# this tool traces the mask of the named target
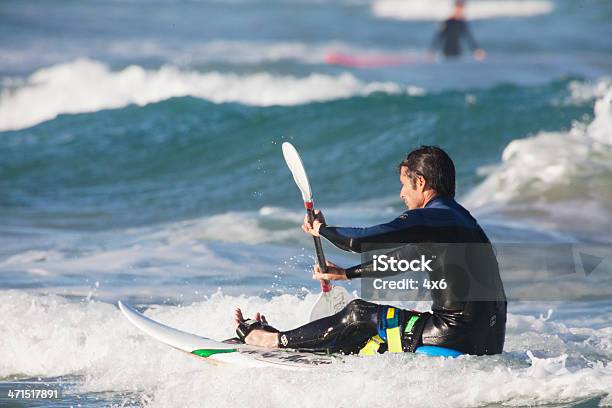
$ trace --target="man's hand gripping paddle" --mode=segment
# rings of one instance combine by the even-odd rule
[[[314,305],[311,311],[310,321],[316,320],[336,313],[343,309],[352,298],[346,289],[340,286],[333,286],[330,281],[321,281],[321,287],[322,291]],[[313,222],[315,218],[312,194],[308,178],[301,159],[296,149],[292,144],[286,142],[282,144],[282,149],[285,160],[301,193],[308,216],[309,222]],[[321,241],[320,237],[313,237],[317,259],[323,273],[326,273],[326,263]]]

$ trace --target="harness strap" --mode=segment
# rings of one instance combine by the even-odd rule
[[[396,308],[388,306],[385,313],[384,308],[379,315],[378,334],[372,337],[360,351],[359,354],[368,356],[376,354],[379,350],[382,344],[387,343],[388,351],[394,353],[398,353],[403,352],[401,331],[399,325],[399,313]]]
[[[386,334],[389,352],[394,353],[399,353],[403,352],[399,322],[396,309],[392,307],[387,308],[386,321]]]
[[[404,346],[404,350],[410,352],[415,352],[417,348],[420,344],[421,337],[426,324],[428,319],[431,317],[431,313],[422,313],[418,315],[411,316],[407,323],[403,334]]]
[[[374,335],[359,352],[359,355],[364,356],[371,356],[376,355],[381,345],[385,343],[385,341],[377,335]]]

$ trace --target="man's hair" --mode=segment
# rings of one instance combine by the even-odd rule
[[[455,167],[453,161],[445,151],[436,146],[423,146],[410,152],[403,161],[399,164],[398,168],[401,174],[403,168],[407,168],[406,175],[411,181],[413,188],[416,187],[416,182],[417,176],[422,176],[433,190],[438,194],[453,197],[455,196]]]

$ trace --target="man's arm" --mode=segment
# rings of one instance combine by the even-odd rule
[[[484,60],[486,56],[485,51],[480,47],[478,43],[473,36],[466,21],[463,26],[463,34],[467,41],[469,46],[473,53],[474,58],[480,61]]]
[[[368,249],[363,247],[363,244],[394,244],[418,241],[418,229],[417,222],[420,217],[414,216],[409,211],[390,222],[369,227],[364,228],[344,227],[336,227],[323,224],[319,229],[319,234],[325,238],[330,242],[342,250],[359,253],[363,252]]]
[[[385,225],[387,224],[382,224],[371,227],[364,228],[344,227],[338,227],[322,225],[319,230],[319,234],[337,247],[345,251],[360,253],[363,252],[362,247],[362,243],[369,237],[374,237],[381,234],[386,230]]]
[[[346,269],[344,269],[336,265],[331,262],[327,261],[327,269],[325,274],[323,274],[318,264],[315,267],[313,278],[319,280],[323,279],[334,280],[341,280],[361,278],[365,276],[371,277],[373,276],[380,277],[393,276],[402,273],[401,271],[394,271],[389,268],[385,271],[375,271],[373,259]],[[389,258],[393,257],[398,260],[405,259],[403,260],[416,259],[422,255],[424,251],[416,246],[409,244],[395,249],[384,254]]]
[[[457,231],[473,227],[467,224],[458,224],[453,212],[442,208],[420,208],[404,212],[392,221],[366,228],[340,227],[328,226],[320,213],[311,225],[306,217],[301,228],[307,233],[314,236],[322,236],[342,250],[359,253],[371,250],[390,250],[404,244],[428,242],[453,242],[457,237]]]
[[[476,51],[475,50],[480,48],[477,42],[473,36],[471,32],[467,23],[467,22],[463,21],[462,28],[462,32],[463,36],[466,38],[468,44],[472,51]]]

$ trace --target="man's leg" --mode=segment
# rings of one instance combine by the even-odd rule
[[[257,329],[252,331],[246,338],[247,344],[271,348],[287,348],[314,351],[341,352],[348,354],[359,352],[374,336],[378,335],[388,343],[379,349],[380,353],[388,347],[390,351],[407,351],[414,352],[417,346],[421,344],[422,329],[430,314],[415,311],[398,309],[394,307],[372,303],[359,299],[352,301],[341,311],[333,315],[313,321],[295,329],[277,333],[272,333]],[[238,309],[236,321],[242,321],[242,315]],[[255,319],[260,320],[259,314]]]
[[[378,326],[378,317],[381,308],[387,307],[357,299],[352,301],[342,310],[335,314],[309,323],[295,329],[279,333],[279,347],[283,348],[302,349],[321,351],[353,353],[358,352],[360,348],[364,346],[371,337],[377,334]]]

